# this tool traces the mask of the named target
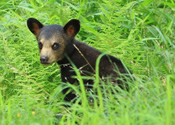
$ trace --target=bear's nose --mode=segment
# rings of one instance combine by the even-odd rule
[[[46,56],[41,56],[40,58],[40,62],[43,64],[47,64],[48,63],[48,59],[50,59]]]

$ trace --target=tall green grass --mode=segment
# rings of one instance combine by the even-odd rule
[[[119,124],[123,125],[127,125],[131,124],[136,125],[148,124],[171,125],[175,124],[175,40],[175,2],[172,0],[160,0],[154,1],[148,0],[128,1],[116,0],[84,0],[80,1],[74,0],[52,0],[48,1],[34,0],[8,0],[10,1],[1,0],[0,3],[0,124],[5,125],[18,124],[51,125],[56,123],[70,125],[74,124],[113,125]],[[81,29],[76,38],[106,53],[113,55],[121,60],[133,73],[136,80],[127,82],[131,87],[130,91],[122,90],[116,86],[112,85],[110,82],[104,83],[99,87],[98,76],[95,80],[95,87],[96,95],[94,91],[86,92],[81,81],[79,86],[74,86],[67,83],[62,83],[60,77],[60,71],[56,63],[47,67],[40,64],[39,59],[39,54],[36,39],[27,28],[26,21],[30,16],[38,19],[46,25],[51,24],[58,24],[63,25],[70,19],[75,18],[81,20]],[[64,96],[61,92],[65,87],[70,87],[80,95],[76,103],[69,103],[64,101]],[[83,79],[76,69],[79,80]],[[56,118],[56,114],[61,114],[62,118]],[[69,108],[62,106],[65,104],[71,105]],[[89,98],[93,98],[93,102],[88,102]],[[81,101],[82,105],[77,104]],[[114,91],[116,88],[118,92]]]

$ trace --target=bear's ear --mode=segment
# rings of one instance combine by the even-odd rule
[[[34,18],[29,18],[27,21],[27,25],[30,31],[36,36],[37,36],[41,28],[45,26],[36,19]]]
[[[79,32],[80,28],[80,21],[76,19],[73,19],[69,21],[63,28],[65,33],[70,36],[73,37]]]

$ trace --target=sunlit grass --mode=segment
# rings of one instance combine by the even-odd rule
[[[112,125],[116,124],[127,125],[131,124],[138,125],[147,124],[171,125],[175,124],[175,61],[175,17],[174,8],[175,4],[173,0],[155,1],[146,0],[142,1],[125,1],[107,0],[89,1],[85,0],[81,1],[71,0],[65,1],[61,0],[43,1],[26,0],[28,1],[15,0],[7,1],[1,0],[0,5],[0,98],[0,124],[4,125],[7,124],[32,124],[51,125],[57,123],[69,125],[75,124]],[[105,83],[102,82],[101,87],[98,86],[99,80],[96,76],[94,92],[88,92],[84,90],[83,82],[80,82],[80,86],[74,86],[67,83],[61,83],[60,71],[56,63],[47,67],[40,64],[37,43],[34,37],[28,29],[26,25],[26,20],[31,17],[37,18],[46,25],[51,24],[59,24],[63,25],[70,19],[75,18],[81,20],[81,29],[76,38],[108,54],[110,54],[120,59],[133,73],[136,80],[127,82],[131,88],[129,92],[114,86],[109,82]],[[76,91],[80,96],[75,103],[68,103],[63,100],[64,96],[61,92],[65,87],[69,87]],[[76,69],[78,79],[83,79]],[[56,118],[56,114],[62,116],[62,118]],[[64,107],[65,104],[71,107]],[[89,97],[93,102],[89,102]],[[82,101],[82,105],[78,104]]]

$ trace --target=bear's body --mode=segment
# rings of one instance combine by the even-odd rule
[[[37,20],[33,18],[29,18],[27,23],[30,30],[36,37],[38,41],[40,53],[40,60],[42,64],[50,64],[54,62],[58,63],[61,69],[61,76],[62,82],[68,82],[72,84],[73,84],[79,81],[74,77],[72,76],[76,76],[76,74],[74,70],[74,65],[78,69],[82,76],[90,76],[86,79],[82,79],[85,85],[89,84],[93,85],[93,81],[90,77],[93,77],[95,73],[96,63],[97,58],[103,53],[97,50],[98,49],[93,48],[86,44],[81,42],[74,39],[75,35],[79,32],[80,27],[80,23],[78,20],[74,19],[70,21],[63,27],[59,25],[53,25],[45,26],[42,24]],[[120,86],[122,87],[122,80],[118,79],[121,78],[120,74],[125,74],[127,77],[128,73],[123,65],[120,60],[110,55],[105,54],[101,57],[99,65],[99,75],[104,81],[107,76],[112,81],[116,83]],[[69,101],[76,97],[76,95],[70,92],[66,95],[65,100]],[[67,93],[68,89],[64,89],[63,92],[64,94]]]

